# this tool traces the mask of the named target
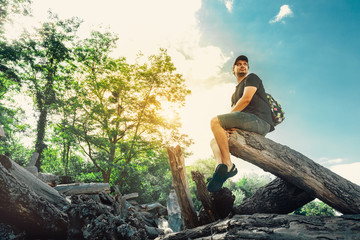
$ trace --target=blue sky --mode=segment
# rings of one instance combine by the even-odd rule
[[[360,65],[360,30],[358,26],[360,19],[360,1],[284,1],[245,0],[233,2],[232,11],[224,8],[224,3],[220,1],[203,1],[203,5],[197,14],[202,34],[201,40],[206,45],[217,45],[225,52],[232,52],[236,55],[246,53],[250,58],[250,70],[258,74],[263,80],[267,90],[279,100],[286,112],[286,121],[267,137],[279,140],[283,144],[291,146],[315,160],[331,160],[341,158],[345,164],[359,161],[360,152],[357,146],[360,142],[360,128],[358,122],[360,115],[358,92],[360,88],[358,69]],[[275,22],[271,22],[280,11],[280,6],[288,5],[292,13]],[[231,69],[232,58],[224,66],[223,71]],[[323,162],[327,167],[332,165],[328,162]]]
[[[119,34],[118,47],[114,54],[118,56],[125,56],[129,61],[133,60],[138,52],[142,51],[145,55],[155,53],[159,47],[167,48],[178,70],[184,77],[193,94],[188,97],[185,108],[180,110],[184,131],[196,142],[191,148],[194,155],[187,160],[189,163],[197,159],[211,157],[209,142],[212,137],[209,126],[210,119],[217,114],[225,113],[230,110],[230,97],[237,82],[231,72],[233,59],[240,54],[247,54],[250,62],[250,72],[256,73],[263,80],[266,90],[280,102],[286,113],[286,120],[266,137],[299,151],[313,160],[360,184],[360,154],[359,99],[360,81],[357,73],[360,65],[360,1],[354,0],[221,0],[135,0],[131,1],[119,0],[33,0],[33,18],[15,18],[13,25],[8,26],[8,36],[15,38],[22,28],[30,28],[45,20],[48,8],[63,18],[75,16],[82,18],[84,22],[79,34],[86,36],[90,30],[96,28],[100,25]],[[235,160],[242,172],[259,172],[251,166]]]

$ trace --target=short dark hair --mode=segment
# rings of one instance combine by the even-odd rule
[[[242,55],[238,56],[235,60],[233,64],[234,67],[239,60],[243,60],[247,62],[248,64],[248,59],[245,55]]]

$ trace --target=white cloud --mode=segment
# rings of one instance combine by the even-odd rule
[[[268,22],[270,23],[275,23],[280,21],[286,17],[293,16],[293,13],[289,6],[290,5],[284,5],[280,7],[280,11],[279,12],[273,19]]]
[[[360,174],[359,176],[360,170],[360,162],[358,162],[356,163],[348,164],[338,165],[331,167],[330,170],[331,170],[339,175],[356,184],[360,186]]]
[[[234,0],[224,0],[225,5],[227,9],[230,13],[232,13],[233,5],[234,4]]]

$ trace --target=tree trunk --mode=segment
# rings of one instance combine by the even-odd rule
[[[188,229],[180,232],[168,234],[157,238],[157,240],[177,240],[200,239],[206,240],[215,239],[219,240],[234,239],[266,239],[270,240],[287,239],[300,239],[307,240],[330,239],[360,239],[360,215],[345,215],[338,217],[316,216],[283,215],[267,214],[255,214],[253,215],[237,215],[227,220],[219,221],[192,229]]]
[[[27,232],[27,236],[36,237],[43,237],[61,239],[65,239],[66,235],[68,220],[67,215],[62,212],[63,208],[67,203],[65,198],[61,197],[56,191],[39,180],[33,175],[13,162],[4,155],[0,155],[0,215],[0,221],[17,227]],[[53,195],[52,191],[56,192]],[[38,184],[41,186],[36,186]]]
[[[110,181],[111,172],[111,168],[107,168],[106,170],[101,170],[101,171],[103,178],[104,183],[109,183]]]
[[[220,218],[216,212],[216,211],[210,196],[209,192],[206,187],[206,183],[205,182],[204,177],[200,172],[196,171],[192,171],[191,173],[192,177],[196,185],[197,190],[197,194],[199,198],[202,203],[202,205],[207,216],[208,222],[213,222]]]
[[[289,183],[279,178],[277,178],[265,186],[260,188],[250,197],[243,201],[240,205],[233,208],[233,214],[240,214],[269,213],[285,214],[290,213],[306,204],[314,199],[314,197],[304,191]]]
[[[35,146],[35,153],[36,151],[39,155],[39,156],[35,165],[40,172],[41,170],[41,163],[42,153],[46,146],[44,142],[46,126],[47,122],[47,109],[41,109],[40,111],[40,115],[37,124],[37,136]]]
[[[355,214],[360,213],[360,186],[357,185],[345,179],[326,168],[314,162],[310,159],[298,152],[255,133],[239,130],[233,134],[229,140],[229,145],[231,154],[242,159],[254,164],[263,169],[270,172],[288,182],[305,191],[311,195],[318,198],[335,209],[345,214]]]
[[[172,176],[173,183],[176,193],[184,223],[185,228],[193,228],[198,226],[198,220],[194,205],[193,204],[190,193],[187,178],[184,159],[180,146],[175,147],[177,148],[172,147],[168,147],[167,149]]]

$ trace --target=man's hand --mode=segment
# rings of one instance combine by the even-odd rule
[[[226,131],[228,135],[228,138],[232,137],[230,136],[237,130],[234,128],[230,128],[232,129],[227,129]]]

